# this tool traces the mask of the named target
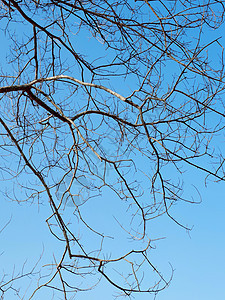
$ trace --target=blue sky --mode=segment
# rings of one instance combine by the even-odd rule
[[[153,262],[164,275],[169,278],[172,266],[174,270],[173,279],[169,287],[156,296],[156,300],[198,300],[225,299],[225,290],[224,286],[225,274],[225,218],[224,183],[217,183],[209,182],[206,188],[204,182],[204,174],[188,168],[183,177],[187,193],[199,199],[199,195],[193,187],[195,184],[201,195],[202,203],[193,205],[179,202],[172,209],[172,214],[183,224],[193,228],[189,233],[165,216],[150,222],[148,226],[152,238],[163,238],[153,244],[157,247],[152,250],[151,257]],[[10,277],[15,267],[15,273],[20,272],[26,260],[24,271],[29,271],[39,259],[41,252],[43,256],[36,268],[54,261],[54,257],[59,258],[63,247],[49,232],[45,220],[51,213],[48,205],[43,197],[43,204],[39,206],[33,204],[10,202],[2,193],[1,198],[1,214],[0,229],[12,218],[9,224],[0,235],[0,267]],[[124,212],[123,207],[118,213],[118,206],[112,202],[113,196],[108,192],[103,192],[103,196],[89,204],[89,209],[85,214],[89,221],[98,228],[102,228],[102,223],[109,230],[113,220],[113,216],[119,216],[123,218]],[[78,295],[76,299],[85,300],[113,299],[112,294],[117,295],[118,292],[103,279],[100,284],[93,290]],[[38,293],[34,299],[51,299],[53,293],[45,288]],[[23,280],[23,289],[31,284],[30,289],[34,288],[37,275]],[[154,295],[143,294],[138,296],[134,295],[134,300],[154,299]],[[118,91],[125,94],[129,88],[124,86],[122,82],[116,82]],[[7,51],[7,41],[6,39],[0,53],[2,62]],[[118,251],[124,241],[117,240],[113,245],[112,251]],[[223,150],[224,135],[215,141]],[[85,51],[87,44],[86,40],[80,43],[80,52]],[[41,276],[45,276],[50,271],[47,265],[41,272]],[[89,39],[88,49],[93,48],[97,42]],[[13,291],[8,294],[7,299],[17,299]],[[72,208],[67,207],[65,213],[69,216]],[[98,44],[92,54],[98,51],[100,44]],[[211,39],[213,32],[207,35],[207,39]],[[10,182],[3,185],[11,189]],[[52,299],[61,299],[56,294]],[[151,282],[152,272],[148,275]],[[5,37],[1,32],[2,41]],[[116,86],[113,80],[110,84]],[[2,67],[7,68],[4,62]],[[92,283],[90,278],[87,283]],[[0,279],[2,274],[0,269]],[[4,188],[2,183],[2,192]],[[220,42],[223,44],[224,39]]]
[[[224,281],[225,275],[225,260],[224,256],[225,246],[225,240],[224,236],[225,228],[225,217],[224,184],[210,184],[208,188],[201,187],[200,190],[202,194],[202,203],[197,205],[191,205],[179,203],[173,210],[178,218],[182,219],[183,223],[193,228],[189,234],[166,217],[154,221],[149,224],[151,232],[155,234],[155,237],[167,237],[156,243],[157,248],[152,251],[152,257],[155,264],[164,273],[169,275],[171,271],[170,264],[175,269],[173,279],[169,288],[158,294],[156,299],[163,300],[169,299],[178,300],[225,299]],[[43,205],[39,209],[34,205],[19,205],[16,203],[11,203],[2,197],[1,208],[2,213],[0,225],[3,226],[9,219],[12,216],[11,222],[1,234],[1,252],[3,252],[0,258],[1,269],[4,269],[10,275],[15,265],[15,270],[19,272],[25,261],[27,271],[35,264],[44,249],[43,257],[38,266],[43,265],[48,262],[53,260],[53,253],[57,258],[57,251],[59,255],[59,245],[49,233],[45,223],[45,219],[49,213],[48,205]],[[78,300],[86,300],[111,299],[112,293],[116,295],[115,291],[109,284],[102,280],[101,284],[94,290],[79,295]],[[43,295],[47,296],[49,292],[45,287],[34,299],[43,299]],[[147,299],[153,299],[153,297],[144,294],[133,298],[138,300]],[[99,216],[89,216],[95,223]],[[27,279],[22,283],[27,284],[31,281]],[[10,298],[9,295],[7,299],[14,299],[13,293]],[[109,203],[108,207],[113,213],[112,208]]]

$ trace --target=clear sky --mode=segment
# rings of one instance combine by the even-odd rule
[[[224,256],[225,248],[225,217],[224,184],[210,184],[206,190],[203,186],[199,189],[202,193],[202,203],[198,205],[184,205],[180,203],[173,209],[175,213],[183,222],[189,226],[194,226],[190,234],[166,218],[162,218],[154,222],[150,223],[151,231],[155,233],[155,237],[167,237],[157,243],[157,248],[152,251],[153,260],[162,272],[169,275],[171,271],[170,263],[174,269],[174,275],[170,287],[158,294],[156,299],[163,300],[171,299],[176,300],[198,300],[225,299],[225,290],[224,286],[225,272],[225,260]],[[57,256],[59,245],[49,233],[44,219],[48,216],[49,210],[47,205],[42,205],[39,210],[35,205],[19,205],[16,203],[11,203],[2,197],[1,204],[1,221],[0,225],[3,226],[9,219],[12,216],[11,222],[1,234],[1,249],[0,264],[10,278],[12,271],[15,266],[15,273],[20,271],[26,260],[26,265],[24,269],[27,271],[34,265],[43,251],[43,257],[38,266],[53,260],[53,255]],[[101,283],[95,290],[78,295],[77,299],[84,300],[112,299],[112,291],[116,296],[116,292],[103,279]],[[49,291],[45,287],[35,299],[48,299],[41,295],[47,296]],[[144,295],[134,297],[134,299],[154,299],[148,295]],[[5,299],[16,299],[13,293]],[[28,279],[24,280],[25,286],[29,283]],[[94,223],[97,216],[92,216]],[[195,176],[194,181],[198,183]]]
[[[150,222],[148,226],[152,238],[163,238],[153,244],[157,248],[152,250],[151,258],[155,266],[164,274],[165,278],[169,278],[171,274],[171,265],[174,270],[173,278],[169,287],[157,295],[156,300],[200,300],[225,299],[225,255],[225,183],[208,183],[207,187],[204,186],[204,174],[194,170],[187,169],[184,175],[184,186],[189,189],[195,200],[200,198],[193,185],[197,188],[201,195],[201,204],[178,203],[172,209],[172,215],[184,224],[193,229],[189,232],[180,227],[171,220],[165,216]],[[54,261],[54,257],[58,258],[64,245],[59,243],[49,232],[45,220],[51,213],[49,206],[45,201],[39,206],[34,204],[11,202],[1,193],[1,208],[0,229],[10,220],[9,224],[0,234],[0,281],[3,274],[7,274],[5,281],[10,280],[11,273],[19,273],[24,266],[24,273],[28,272],[38,262],[36,269],[38,271],[40,267]],[[101,211],[92,209],[86,212],[89,220],[98,227],[105,226],[111,227],[111,223],[106,224],[102,216],[102,210],[112,215],[118,214],[117,207],[112,204],[112,194],[103,194],[104,206],[102,200],[97,200],[92,204],[101,207]],[[76,299],[81,300],[103,300],[113,299],[112,295],[117,295],[118,291],[112,288],[103,278],[99,285],[93,290],[83,293],[79,293]],[[44,283],[45,276],[50,272],[50,266],[45,266],[40,273],[31,276],[22,280],[23,289],[35,287],[35,280],[41,275]],[[4,63],[4,56],[7,51],[8,44],[3,33],[0,33],[3,44],[0,52],[3,68],[8,68]],[[34,299],[51,299],[52,291],[45,288],[38,293]],[[143,294],[141,295],[133,295],[134,300],[149,300],[154,299],[155,295]],[[7,294],[5,300],[18,299],[13,290]],[[217,141],[222,150],[224,148],[224,133]],[[80,42],[80,52],[85,51],[87,44],[84,40]],[[12,189],[10,182],[2,184],[1,189],[3,193],[5,188]],[[123,241],[119,241],[112,251],[116,251],[122,245]],[[119,92],[123,93],[123,83],[118,83]],[[151,283],[152,273],[145,274]],[[66,213],[70,214],[72,208],[66,207]],[[62,299],[55,295],[52,299]],[[41,258],[38,263],[41,253],[43,253]],[[93,46],[95,42],[88,48],[89,49]],[[220,41],[223,45],[224,39]],[[211,31],[207,38],[211,36]]]

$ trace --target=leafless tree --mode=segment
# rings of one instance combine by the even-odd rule
[[[46,287],[50,287],[67,299],[78,292],[93,288],[101,279],[113,285],[122,295],[128,296],[140,293],[157,293],[169,285],[173,272],[162,275],[151,259],[150,253],[154,243],[148,225],[152,219],[165,215],[184,228],[182,221],[173,217],[170,208],[177,201],[198,202],[186,197],[182,182],[183,170],[199,169],[207,180],[224,180],[223,157],[215,148],[217,138],[224,126],[224,106],[221,98],[224,92],[223,48],[218,37],[224,16],[224,1],[210,0],[188,1],[175,0],[167,1],[136,0],[65,0],[1,0],[1,34],[7,38],[7,63],[2,63],[1,76],[1,111],[0,115],[1,131],[1,178],[16,183],[23,191],[19,197],[14,190],[6,194],[12,200],[32,202],[38,205],[49,203],[52,213],[46,221],[49,231],[64,247],[60,261],[55,261],[52,267],[54,271],[47,279],[28,295],[26,299],[31,299]],[[118,213],[113,220],[105,202],[113,204]],[[96,224],[90,216],[90,212],[96,216]],[[74,285],[73,277],[81,279]],[[5,293],[3,284],[0,291]]]

